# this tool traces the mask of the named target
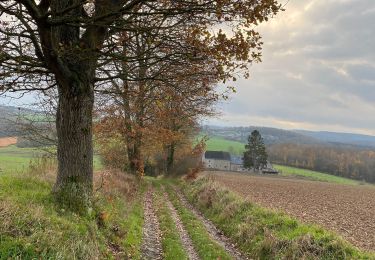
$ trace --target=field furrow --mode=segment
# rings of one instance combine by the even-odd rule
[[[342,185],[338,184],[312,181],[287,179],[274,177],[254,176],[225,172],[215,172],[214,175],[215,180],[230,189],[251,200],[263,206],[283,211],[305,222],[318,224],[328,229],[336,232],[355,245],[361,248],[369,250],[375,250],[375,188],[370,186],[364,186]]]

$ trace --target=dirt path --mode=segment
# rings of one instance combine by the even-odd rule
[[[169,209],[169,210],[174,221],[177,229],[178,230],[181,241],[186,253],[188,254],[189,259],[193,260],[197,260],[200,258],[199,257],[193,245],[193,243],[182,223],[182,222],[176,210],[169,199],[168,200],[168,195],[165,191],[164,193],[164,197],[166,200],[166,204]]]
[[[328,229],[333,230],[358,247],[369,250],[375,250],[375,188],[367,186],[359,186],[343,185],[313,181],[284,179],[275,177],[247,176],[243,174],[228,173],[222,172],[215,172],[214,177],[216,181],[238,193],[263,206],[281,210],[305,222],[316,223]]]
[[[189,203],[182,193],[182,192],[175,188],[176,193],[180,200],[186,208],[187,208],[203,223],[211,238],[212,239],[217,242],[220,246],[222,246],[231,257],[235,259],[247,259],[235,246],[229,239],[229,238],[224,235],[212,222],[207,219],[197,210]]]
[[[162,259],[161,231],[160,233],[159,223],[153,207],[153,192],[150,188],[145,195],[144,204],[144,218],[143,235],[143,239],[141,247],[141,259],[150,260],[155,260]]]

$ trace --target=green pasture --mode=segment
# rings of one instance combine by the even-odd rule
[[[312,180],[319,181],[335,183],[341,184],[356,185],[362,184],[362,182],[345,178],[332,175],[316,171],[309,170],[305,169],[303,169],[287,166],[277,165],[273,165],[277,170],[281,172],[283,176],[287,176],[304,178]]]
[[[31,160],[40,156],[46,152],[42,150],[35,148],[20,148],[14,145],[10,145],[12,146],[4,147],[0,148],[0,170],[4,172],[17,171],[22,171],[28,168]],[[95,154],[94,159],[94,170],[101,170],[103,167],[99,156]]]
[[[4,147],[0,148],[0,169],[3,171],[21,171],[27,168],[29,164],[31,159],[41,155],[43,152],[34,148],[19,148],[14,145],[10,145],[12,146]]]
[[[206,148],[207,150],[216,151],[227,151],[231,153],[232,154],[240,155],[244,152],[245,146],[243,143],[236,141],[228,140],[221,137],[213,136],[211,136],[206,143]]]

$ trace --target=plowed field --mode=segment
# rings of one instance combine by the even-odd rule
[[[8,137],[4,138],[0,138],[0,147],[8,147],[6,146],[12,145],[17,143],[17,137]]]
[[[344,185],[314,181],[280,178],[282,177],[251,176],[243,174],[220,172],[213,172],[215,180],[227,187],[243,196],[247,197],[252,201],[262,206],[283,211],[305,222],[315,223],[328,229],[334,231],[358,247],[369,250],[375,250],[375,187],[364,185]]]

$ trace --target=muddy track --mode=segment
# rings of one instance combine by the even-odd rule
[[[172,204],[168,197],[168,193],[164,192],[164,197],[166,200],[166,204],[168,208],[171,213],[171,216],[174,221],[174,222],[179,233],[180,238],[185,251],[188,255],[189,259],[193,260],[197,260],[200,259],[193,245],[193,243],[191,239],[183,225],[181,220],[177,212],[177,211]]]
[[[162,259],[161,231],[160,233],[159,223],[153,207],[153,192],[150,188],[145,195],[144,204],[144,218],[143,235],[143,239],[141,247],[141,259],[150,260]]]
[[[218,229],[211,221],[207,219],[197,210],[190,204],[180,190],[178,190],[175,186],[174,189],[178,197],[185,207],[189,209],[204,225],[210,236],[210,237],[226,250],[226,251],[232,258],[237,259],[249,259],[244,255],[242,254],[230,240],[230,239],[223,234],[223,232]]]

